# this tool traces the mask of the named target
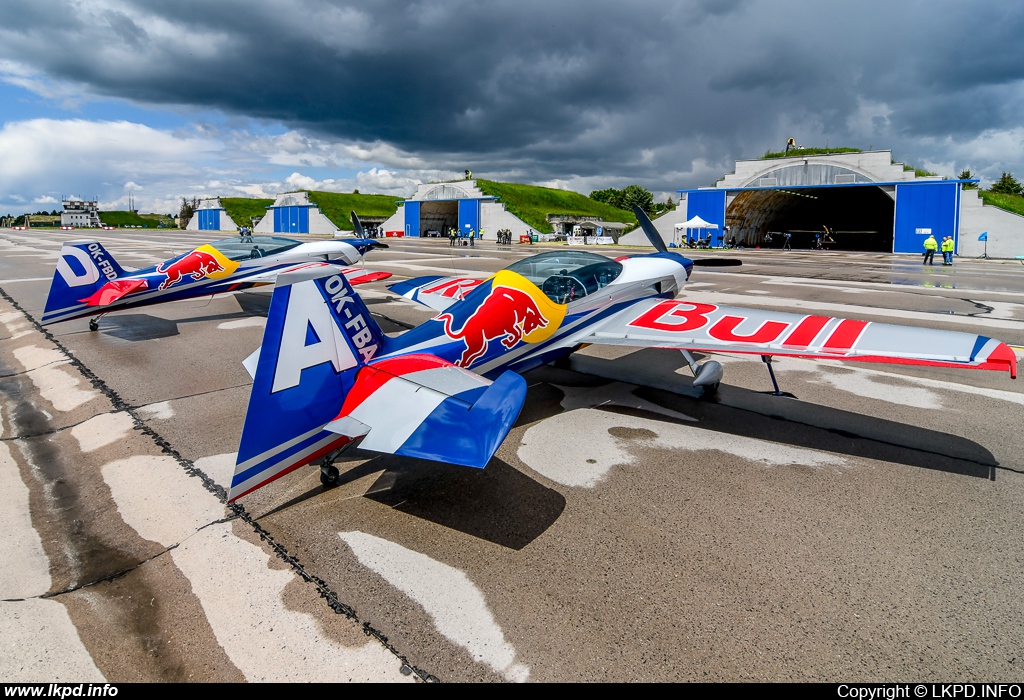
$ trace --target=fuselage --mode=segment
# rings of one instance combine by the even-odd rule
[[[676,253],[659,253],[613,260],[595,254],[573,252],[547,253],[525,259],[489,278],[433,319],[387,342],[381,358],[411,353],[428,353],[492,379],[506,370],[522,372],[563,357],[578,349],[579,339],[587,335],[593,325],[643,298],[674,298],[684,286],[693,267],[690,260]]]
[[[302,242],[280,237],[260,236],[245,236],[213,242],[154,266],[117,275],[112,266],[103,264],[106,251],[100,249],[93,262],[101,278],[106,277],[107,286],[134,284],[131,292],[113,301],[97,304],[95,298],[90,304],[88,291],[52,309],[49,302],[43,317],[44,323],[69,320],[117,310],[235,291],[273,283],[274,272],[305,263],[349,266],[358,262],[367,249],[381,245],[370,239],[331,240]],[[58,266],[57,275],[65,274],[65,278],[72,278],[73,270],[68,275],[61,269],[69,264],[62,258]],[[74,264],[81,266],[89,261],[80,259]]]

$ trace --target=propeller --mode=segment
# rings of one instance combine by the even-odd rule
[[[638,206],[634,206],[633,211],[641,227],[649,240],[658,252],[668,252],[663,240],[655,227],[645,212]],[[700,259],[693,259],[693,266],[716,267],[723,267],[738,266],[742,265],[742,260],[733,258],[702,258]]]
[[[358,237],[365,238],[365,233],[362,225],[357,215],[354,210],[351,213],[351,220],[354,226],[355,233]]]
[[[633,211],[642,229],[651,243],[657,251],[663,253],[668,252],[664,242],[657,230],[643,209],[638,206],[634,206]]]

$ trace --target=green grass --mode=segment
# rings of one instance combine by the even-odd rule
[[[767,152],[759,159],[771,159],[808,156],[813,155],[824,155],[842,153],[861,153],[861,149],[849,147],[837,147],[833,148],[810,148],[790,149],[788,153],[783,151],[777,152]]]
[[[317,191],[308,191],[310,201],[319,207],[320,211],[341,230],[354,230],[350,218],[350,212],[354,210],[360,216],[392,216],[397,209],[397,203],[404,198],[385,195],[341,193]],[[267,207],[273,204],[273,199],[221,198],[220,202],[237,226],[250,225],[251,217],[261,217],[267,214]]]
[[[1024,216],[1024,197],[1010,194],[995,193],[985,190],[979,190],[979,195],[985,204],[995,206],[1013,213]]]
[[[397,210],[398,202],[405,198],[375,194],[362,194],[309,191],[310,201],[318,206],[321,212],[341,230],[353,230],[353,225],[350,218],[350,213],[354,211],[361,216],[382,216],[391,217]]]
[[[498,197],[508,211],[522,220],[539,232],[548,233],[554,229],[545,218],[547,214],[553,214],[600,217],[604,220],[636,225],[636,219],[632,213],[591,199],[584,195],[571,191],[512,183],[501,183],[477,178],[476,184],[486,195]]]
[[[251,217],[263,217],[267,212],[267,207],[273,204],[273,199],[227,198],[220,198],[221,204],[236,226],[251,226]],[[183,222],[184,226],[188,222]]]
[[[161,221],[168,227],[173,227],[173,220],[161,214],[144,214],[140,215],[130,211],[102,211],[100,214],[100,220],[104,225],[121,227],[126,226],[138,226],[146,228],[159,228]]]

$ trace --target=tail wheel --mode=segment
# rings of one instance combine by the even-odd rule
[[[332,466],[321,467],[320,482],[326,487],[333,487],[337,485],[340,478],[340,473],[338,469],[332,465]]]
[[[320,481],[324,486],[329,488],[337,485],[340,478],[340,472],[334,465],[321,467]]]

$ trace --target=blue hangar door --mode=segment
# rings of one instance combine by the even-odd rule
[[[724,238],[724,230],[726,210],[726,190],[700,190],[687,192],[687,202],[686,215],[687,221],[695,216],[699,216],[709,223],[716,224],[719,228],[702,231],[694,230],[687,232],[690,238],[695,238],[699,235],[707,237],[709,233],[713,244],[718,245]]]
[[[458,199],[459,230],[464,235],[468,234],[470,228],[479,235],[480,204],[479,200],[473,199]]]
[[[199,230],[220,230],[220,210],[216,209],[197,210],[198,218],[198,222]]]
[[[288,206],[286,207],[279,207],[274,209],[274,229],[275,233],[309,233],[309,211],[308,207],[298,206]]]
[[[956,250],[958,244],[959,183],[931,182],[912,184],[900,184],[896,186],[894,234],[893,253],[923,253],[923,243],[930,233],[940,244],[944,236],[953,236]]]
[[[420,202],[416,201],[407,201],[404,203],[405,221],[405,236],[420,237]]]

